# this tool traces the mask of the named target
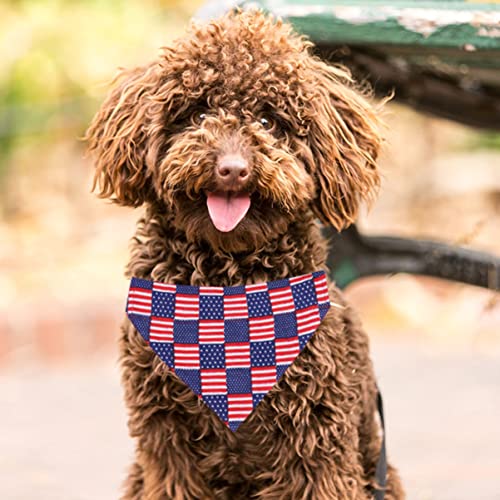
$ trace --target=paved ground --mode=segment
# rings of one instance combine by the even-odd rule
[[[430,348],[407,343],[372,341],[373,356],[386,404],[389,454],[400,469],[406,484],[409,500],[500,500],[500,355],[470,352],[450,354],[432,353]],[[131,455],[131,444],[127,434],[117,370],[108,362],[88,363],[83,366],[54,370],[33,369],[0,374],[1,400],[0,423],[0,498],[7,500],[106,500],[118,497],[119,485]]]
[[[389,456],[400,469],[410,500],[500,500],[500,356],[497,351],[488,355],[472,351],[450,354],[433,352],[432,348],[384,341],[385,343],[373,342],[372,351],[380,386],[385,400]]]
[[[2,400],[0,418],[0,498],[6,500],[109,500],[117,497],[121,478],[131,455],[131,444],[127,436],[125,417],[117,371],[110,365],[102,364],[50,372],[34,371],[0,377]]]

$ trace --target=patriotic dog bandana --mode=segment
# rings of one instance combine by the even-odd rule
[[[326,275],[322,270],[305,275],[265,283],[227,287],[194,286],[166,284],[132,277],[126,311],[132,323],[161,359],[205,402],[231,430],[235,431],[279,380],[303,349],[325,316],[330,306]]]

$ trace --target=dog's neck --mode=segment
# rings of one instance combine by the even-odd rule
[[[168,283],[219,286],[228,286],[269,281],[303,274],[325,268],[326,252],[326,243],[312,214],[306,212],[290,224],[286,233],[278,235],[262,248],[246,253],[229,253],[213,250],[207,243],[187,241],[185,234],[174,227],[170,218],[150,205],[146,210],[146,215],[139,220],[137,230],[132,242],[132,256],[126,271],[126,276],[142,278]]]

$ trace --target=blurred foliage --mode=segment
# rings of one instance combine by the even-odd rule
[[[500,150],[500,133],[496,132],[492,132],[486,131],[487,132],[476,133],[471,136],[470,140],[466,142],[465,147],[468,149],[476,150],[477,149],[485,149]]]
[[[197,2],[183,2],[179,0],[24,0],[10,1],[2,0],[0,9],[0,184],[9,164],[9,157],[20,144],[45,142],[55,140],[61,135],[78,137],[82,134],[106,89],[106,85],[118,68],[142,63],[156,55],[157,49],[179,35],[197,6]]]

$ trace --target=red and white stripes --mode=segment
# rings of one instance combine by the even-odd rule
[[[248,317],[248,308],[246,296],[244,293],[239,295],[232,295],[224,296],[224,319],[242,319]]]
[[[199,344],[180,344],[174,343],[175,368],[196,369],[200,369],[200,348]]]
[[[201,343],[208,344],[223,343],[225,338],[224,333],[224,320],[200,320],[198,334],[199,332],[199,342]]]
[[[219,394],[227,394],[227,378],[225,369],[205,369],[201,371],[201,388],[202,394],[212,395]]]
[[[273,314],[279,314],[283,313],[292,312],[295,310],[294,299],[293,301],[292,291],[290,287],[285,287],[281,288],[269,290],[269,295]]]
[[[276,339],[275,344],[275,348],[276,364],[290,364],[293,362],[300,352],[300,348],[298,340],[298,336],[289,338]]]
[[[252,391],[256,393],[267,393],[273,387],[276,382],[277,373],[276,372],[276,367],[272,366],[267,367],[253,367],[251,371]]]
[[[275,335],[274,324],[274,316],[264,316],[266,317],[249,318],[249,335],[250,341],[266,341],[273,340]]]
[[[151,319],[149,340],[156,342],[166,342],[172,343],[174,340],[173,334],[174,320],[169,318],[152,317]]]
[[[228,397],[228,420],[243,420],[252,412],[253,408],[252,394],[229,394]]]
[[[297,323],[297,332],[299,336],[302,335],[313,333],[319,325],[321,321],[318,310],[317,306],[310,306],[309,308],[303,309],[296,313]]]
[[[326,277],[324,274],[320,276],[313,279],[316,291],[316,295],[319,303],[329,302],[329,298],[328,287]]]
[[[147,289],[139,288],[131,288],[129,292],[127,311],[129,313],[149,316],[151,314],[152,300],[152,291]]]
[[[177,319],[195,319],[195,320],[199,318],[199,295],[183,294],[177,293],[175,300],[175,315]]]
[[[226,343],[224,347],[225,349],[225,354],[226,368],[250,368],[250,346],[249,342],[239,342],[237,343]]]

